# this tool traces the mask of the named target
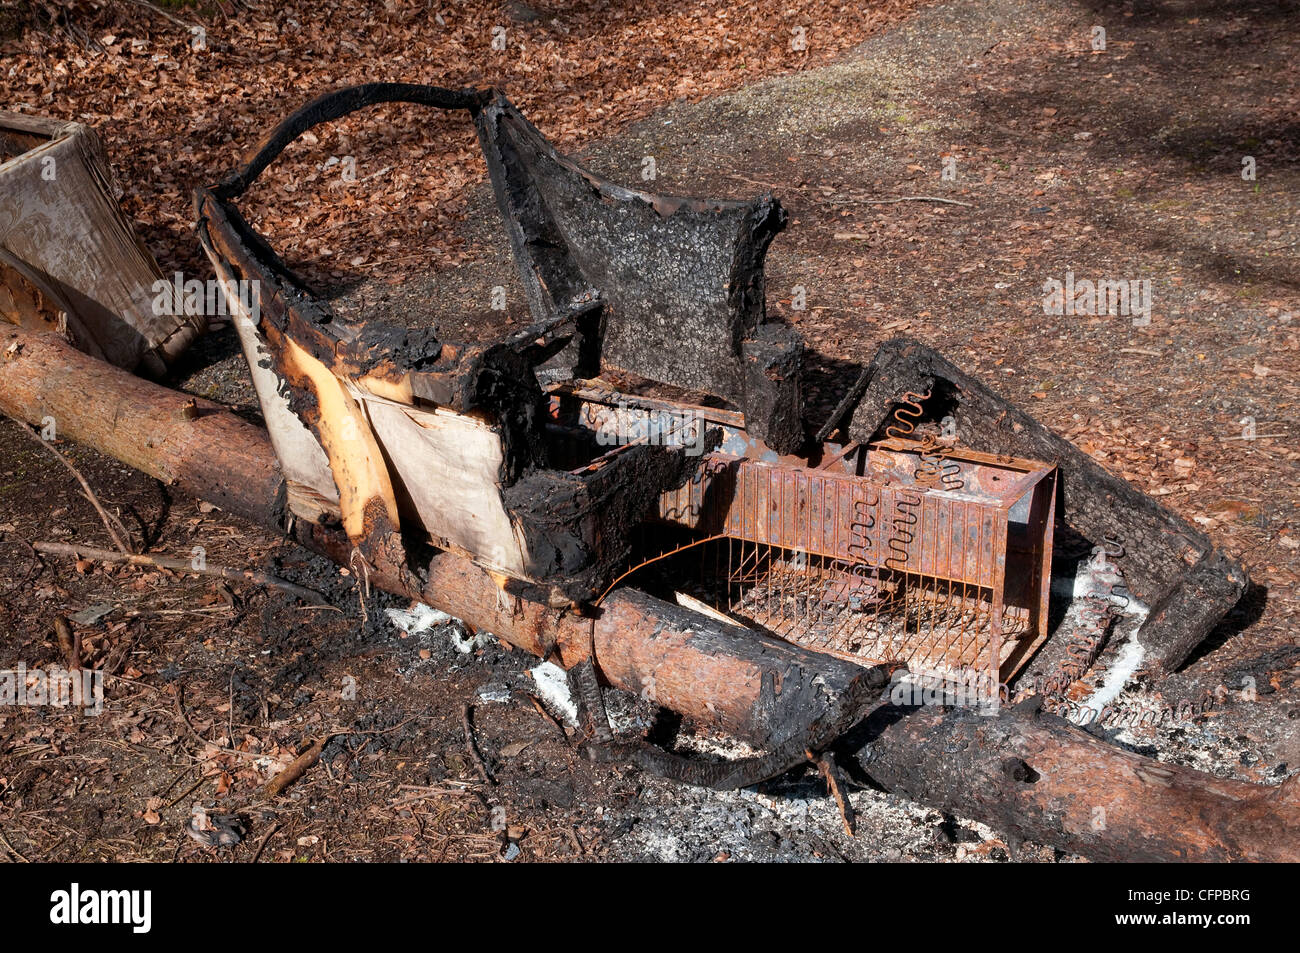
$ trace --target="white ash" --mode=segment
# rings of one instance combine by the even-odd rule
[[[385,610],[389,618],[398,629],[410,635],[417,635],[456,620],[449,614],[422,603],[414,603],[409,610],[391,609]]]
[[[566,670],[550,662],[543,662],[529,670],[536,686],[540,698],[550,710],[571,727],[578,727],[578,709],[570,694]]]
[[[409,610],[389,609],[385,610],[389,618],[398,629],[409,635],[417,635],[444,630],[458,654],[467,655],[488,644],[495,638],[492,634],[483,632],[471,634],[463,622],[447,613],[417,601]]]
[[[1145,648],[1140,639],[1141,628],[1150,613],[1150,607],[1125,590],[1126,606],[1112,599],[1113,587],[1123,585],[1122,565],[1105,558],[1094,558],[1079,561],[1074,579],[1058,579],[1053,582],[1053,589],[1059,594],[1070,594],[1073,600],[1056,632],[1065,633],[1084,629],[1081,613],[1089,599],[1098,598],[1114,606],[1116,618],[1111,637],[1116,644],[1122,644],[1118,651],[1112,654],[1101,685],[1093,695],[1081,703],[1084,710],[1099,711],[1119,697],[1140,669],[1145,656]],[[1102,674],[1100,659],[1092,674]]]
[[[478,693],[478,697],[480,701],[488,703],[507,703],[511,701],[513,696],[508,687],[499,683],[491,683],[480,689]]]

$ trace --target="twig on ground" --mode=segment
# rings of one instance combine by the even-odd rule
[[[183,705],[183,688],[179,688],[175,700],[175,709],[179,719],[195,740],[206,747],[212,743],[200,735],[189,720]]]
[[[817,767],[826,783],[828,791],[837,803],[845,831],[851,837],[855,836],[856,813],[843,787],[843,779],[831,753],[816,755],[810,751],[806,755]]]
[[[38,554],[28,541],[10,532],[5,541],[10,541],[26,547],[30,553],[31,562],[22,578],[12,582],[0,592],[13,592],[25,586],[29,580],[39,575],[42,570],[42,562]]]
[[[160,799],[172,790],[180,780],[189,774],[195,769],[193,764],[182,769],[167,786],[156,792],[154,796]]]
[[[165,809],[170,808],[174,806],[189,795],[204,783],[208,779],[201,777],[184,791],[165,805]]]
[[[263,795],[267,798],[277,797],[296,781],[311,767],[319,761],[324,747],[328,739],[320,738],[315,741],[302,753],[295,758],[291,763],[263,787]]]
[[[389,802],[388,807],[392,810],[434,797],[449,795],[467,795],[475,792],[457,788],[435,788],[411,795]]]
[[[281,589],[311,603],[323,604],[325,600],[320,593],[267,573],[255,570],[239,569],[208,564],[198,568],[190,561],[160,556],[126,553],[117,553],[83,545],[40,541],[33,544],[33,548],[40,552],[98,560],[102,562],[161,568],[177,571],[224,578],[234,581],[251,582]]]
[[[381,736],[396,731],[415,720],[417,716],[412,716],[397,724],[384,729],[360,729],[344,726],[334,728],[329,734],[325,736],[326,740],[342,734],[372,736]]]
[[[276,797],[301,777],[304,773],[318,762],[325,746],[336,736],[356,734],[376,736],[386,734],[397,730],[414,720],[415,715],[400,723],[385,729],[360,730],[346,727],[339,728],[319,737],[314,741],[284,769],[263,787],[262,794],[267,798]]]
[[[244,751],[234,748],[223,748],[215,742],[207,739],[200,735],[189,720],[183,705],[183,690],[177,693],[174,707],[178,718],[194,739],[206,748],[214,748],[214,753],[205,757],[198,759],[199,763],[204,763],[226,755],[251,759],[261,759],[267,757],[265,753]]]
[[[56,635],[60,648],[63,653],[69,670],[74,672],[81,669],[81,642],[79,634],[74,634],[66,618],[61,615],[55,617],[54,624]]]
[[[810,191],[808,188],[790,183],[775,183],[752,178],[736,173],[730,173],[729,177],[733,179],[765,189],[778,191]]]
[[[540,716],[554,726],[560,737],[567,744],[571,744],[571,740],[563,724],[557,719],[547,710],[538,697],[530,693],[527,696]]]
[[[130,543],[130,536],[123,525],[106,511],[83,476],[71,462],[51,444],[37,433],[23,425],[19,428],[58,459],[78,481],[87,497],[98,513],[115,545],[122,554],[129,554],[134,551]]]
[[[259,859],[267,843],[270,839],[281,827],[279,821],[274,821],[270,827],[260,840],[254,853],[248,862],[255,864]]]
[[[165,10],[145,0],[127,0],[132,4],[146,9],[166,19],[170,22],[185,29],[188,32],[193,30],[198,26],[195,24],[191,24],[179,18]]]
[[[855,199],[850,201],[855,204],[880,205],[908,202],[930,202],[954,205],[971,208],[975,207],[973,203],[964,202],[937,196],[915,195],[911,195],[884,199]]]
[[[19,863],[31,863],[28,859],[15,848],[12,845],[8,840],[3,831],[0,831],[0,843]]]
[[[492,785],[497,784],[489,770],[479,750],[475,740],[472,724],[472,706],[468,703],[464,703],[462,710],[462,724],[465,740],[465,746],[479,773],[485,782]]]

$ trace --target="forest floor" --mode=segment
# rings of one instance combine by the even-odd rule
[[[768,310],[804,335],[812,362],[806,419],[819,424],[879,342],[899,332],[918,337],[1191,521],[1247,566],[1255,586],[1163,691],[1170,697],[1226,685],[1228,704],[1194,720],[1100,732],[1153,756],[1231,777],[1274,784],[1300,770],[1298,403],[1300,396],[1300,14],[1286,1],[969,0],[850,9],[794,1],[723,15],[688,4],[664,15],[576,3],[507,30],[522,47],[483,70],[495,10],[468,5],[442,13],[448,37],[403,5],[373,6],[369,27],[295,9],[206,16],[211,61],[187,51],[181,29],[160,18],[137,53],[124,19],[85,33],[110,53],[30,32],[4,54],[6,102],[100,126],[125,189],[124,204],[164,269],[207,276],[189,225],[188,190],[214,181],[261,132],[320,88],[368,79],[416,79],[449,85],[499,80],[542,132],[611,180],[641,184],[647,155],[655,159],[654,191],[730,198],[773,191],[791,214],[768,259]],[[47,709],[0,710],[0,858],[114,860],[767,859],[1070,860],[1047,846],[1006,844],[991,830],[865,786],[853,791],[860,836],[850,839],[814,771],[732,794],[699,791],[578,758],[567,733],[534,705],[533,661],[490,640],[460,653],[453,624],[405,634],[384,611],[409,607],[379,593],[364,601],[339,569],[80,446],[60,447],[154,552],[183,555],[202,545],[209,563],[266,568],[329,594],[330,609],[305,608],[274,589],[32,557],[27,541],[105,541],[103,527],[71,478],[11,422],[0,422],[0,668],[51,666],[62,658],[53,619],[73,615],[87,659],[108,671],[104,712],[96,718]],[[508,290],[504,325],[526,313],[467,123],[388,108],[297,145],[241,203],[273,244],[355,310],[433,324],[453,340],[498,284]],[[214,331],[179,370],[176,385],[256,415],[256,399],[229,326]],[[1045,315],[1044,282],[1074,279],[1150,281],[1150,323],[1119,315]],[[331,736],[319,765],[275,802],[258,800],[257,788],[320,735]],[[196,810],[241,814],[247,834],[236,847],[205,847],[184,834]],[[466,750],[461,711],[473,704],[475,738],[498,783],[484,784]],[[354,156],[358,183],[339,184],[330,157]],[[810,51],[789,62],[791,28],[807,23]]]

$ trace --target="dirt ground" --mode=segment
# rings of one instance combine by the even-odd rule
[[[694,102],[676,101],[580,151],[592,168],[618,181],[637,181],[645,155],[656,157],[656,191],[738,197],[772,190],[792,213],[769,258],[768,308],[804,334],[813,361],[807,418],[819,423],[879,342],[901,331],[920,337],[1199,526],[1250,569],[1253,589],[1162,691],[1168,699],[1223,685],[1231,696],[1209,715],[1157,727],[1093,729],[1149,755],[1230,777],[1276,784],[1300,769],[1300,648],[1295,635],[1300,539],[1296,434],[1300,323],[1300,125],[1300,13],[1288,2],[962,0],[925,6],[825,65],[778,75]],[[61,445],[99,494],[155,552],[184,555],[201,545],[209,563],[264,568],[329,594],[330,608],[305,608],[277,590],[32,556],[31,540],[106,541],[102,524],[72,479],[10,421],[0,422],[0,667],[50,665],[62,659],[53,619],[72,615],[87,658],[108,672],[104,713],[92,718],[48,709],[0,710],[0,856],[10,860],[853,860],[1070,861],[1048,846],[1009,846],[990,830],[864,786],[853,792],[860,832],[852,839],[812,771],[729,795],[683,788],[633,771],[585,764],[539,696],[530,659],[447,624],[406,635],[384,611],[409,607],[378,592],[365,599],[340,570],[79,446]],[[435,324],[449,337],[499,283],[524,312],[487,190],[477,183],[449,220],[457,267],[414,269],[402,280],[353,265],[325,270],[346,306]],[[1150,325],[1119,315],[1044,315],[1043,283],[1075,277],[1151,281]],[[228,327],[202,342],[177,385],[255,414],[251,384]],[[260,800],[256,788],[319,737],[329,737],[321,761],[280,799]],[[235,847],[205,847],[184,833],[195,810],[240,816],[245,834]],[[465,744],[464,705],[494,783],[483,781]],[[622,699],[621,721],[633,731],[651,715]],[[1243,179],[1243,157],[1253,158],[1256,178]]]

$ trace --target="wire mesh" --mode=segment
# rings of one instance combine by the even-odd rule
[[[966,678],[973,672],[1004,681],[1046,636],[1048,587],[1056,472],[1050,465],[959,450],[923,433],[915,441],[900,433],[874,445],[824,446],[817,467],[802,458],[778,458],[724,422],[712,421],[725,429],[722,450],[707,455],[690,481],[661,495],[655,519],[645,525],[623,581],[658,587],[737,622],[809,648],[865,662],[904,662],[912,672]],[[585,403],[582,422],[599,430],[615,424],[633,434],[637,409],[620,400],[619,406]]]

